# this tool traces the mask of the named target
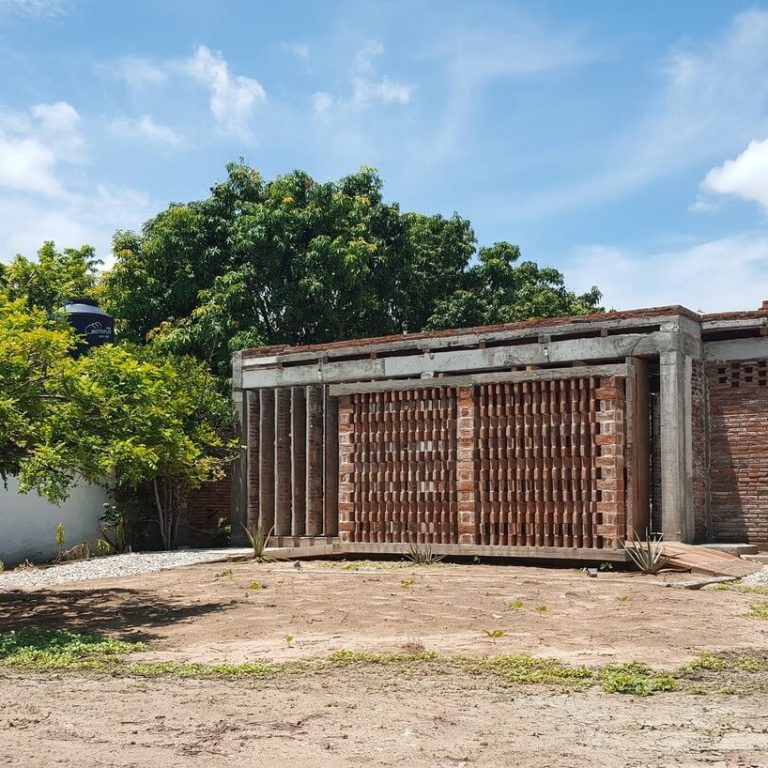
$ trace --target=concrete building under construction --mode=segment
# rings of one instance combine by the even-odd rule
[[[430,543],[435,553],[611,560],[623,558],[622,541],[632,534],[663,533],[666,540],[689,542],[768,542],[768,304],[758,311],[703,316],[679,306],[348,341],[301,347],[280,346],[247,350],[234,355],[234,392],[245,448],[233,476],[233,521],[262,525],[285,543],[316,547],[318,552],[400,553],[411,543]]]

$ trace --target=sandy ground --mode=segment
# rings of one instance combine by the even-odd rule
[[[764,768],[768,763],[768,694],[745,696],[694,696],[676,693],[640,699],[594,691],[566,694],[528,688],[509,688],[459,676],[391,676],[384,671],[368,668],[366,672],[348,669],[288,680],[258,683],[187,680],[146,680],[73,676],[0,675],[3,694],[0,709],[0,765],[26,768],[36,766],[94,767],[261,766],[281,768],[404,766],[411,768],[546,768],[641,768],[750,766]]]
[[[209,564],[122,579],[0,593],[0,631],[32,625],[105,632],[122,638],[141,639],[151,644],[145,659],[242,662],[259,658],[282,660],[325,656],[338,649],[391,652],[413,643],[431,651],[477,655],[496,653],[525,653],[587,664],[640,660],[656,666],[675,666],[705,650],[767,649],[768,624],[749,617],[749,605],[761,596],[722,591],[695,591],[661,587],[663,579],[627,573],[601,573],[596,580],[572,569],[449,564],[426,567],[392,568],[390,563],[348,571],[342,563],[305,562],[299,571],[289,563],[257,564],[253,562]],[[493,643],[484,632],[498,629],[505,635]]]
[[[605,693],[596,688],[578,692],[506,685],[497,677],[480,677],[440,664],[395,669],[373,666],[330,668],[258,680],[140,679],[92,673],[34,673],[0,667],[0,766],[88,766],[266,766],[270,768],[405,766],[412,768],[472,768],[484,766],[649,768],[659,766],[768,766],[768,680],[742,694],[669,692],[645,699]],[[299,570],[289,563],[246,563],[204,565],[123,579],[0,593],[0,631],[38,625],[147,641],[148,650],[137,658],[237,662],[259,658],[282,660],[327,656],[332,650],[398,651],[411,646],[452,654],[526,653],[580,663],[639,660],[657,667],[676,666],[705,650],[768,650],[768,622],[749,617],[750,604],[767,598],[752,594],[663,588],[661,579],[607,571],[594,580],[571,569],[470,565],[394,568],[390,565],[348,570],[343,563],[305,562]],[[494,645],[484,629],[505,631]]]

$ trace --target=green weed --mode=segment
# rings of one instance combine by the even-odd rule
[[[764,619],[768,619],[768,602],[752,603],[750,609],[750,615],[754,618]]]
[[[676,691],[679,687],[679,682],[671,674],[655,672],[643,664],[635,662],[624,664],[608,665],[599,672],[599,677],[603,690],[609,693],[621,693],[642,696],[647,696],[657,692]]]
[[[506,604],[507,610],[517,610],[522,609],[524,604],[522,599],[516,599],[518,600],[511,601]]]
[[[143,649],[143,643],[125,642],[107,638],[97,634],[83,634],[57,630],[26,629],[0,633],[0,665],[40,669],[66,669],[75,670],[103,668],[116,661],[121,654]]]
[[[224,579],[233,579],[233,569],[228,569],[223,571],[219,572],[214,575],[214,578],[221,580]]]

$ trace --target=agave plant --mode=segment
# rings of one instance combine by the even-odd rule
[[[411,542],[407,551],[404,556],[408,560],[415,565],[429,565],[437,563],[445,558],[441,555],[436,555],[433,551],[431,543],[422,545]]]
[[[640,541],[635,531],[632,529],[632,539],[624,541],[623,548],[628,556],[641,572],[654,575],[658,573],[667,565],[669,558],[664,552],[663,538],[660,534],[657,538],[652,538],[647,530],[645,541]]]
[[[242,524],[252,548],[254,559],[260,563],[269,561],[271,558],[264,553],[269,544],[274,528],[267,531],[262,524],[249,523],[248,525]]]

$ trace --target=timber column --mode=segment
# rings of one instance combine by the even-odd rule
[[[692,358],[677,351],[661,352],[660,359],[661,440],[662,531],[665,539],[671,541],[692,542],[694,534],[692,447],[692,391],[691,387],[692,369]]]

